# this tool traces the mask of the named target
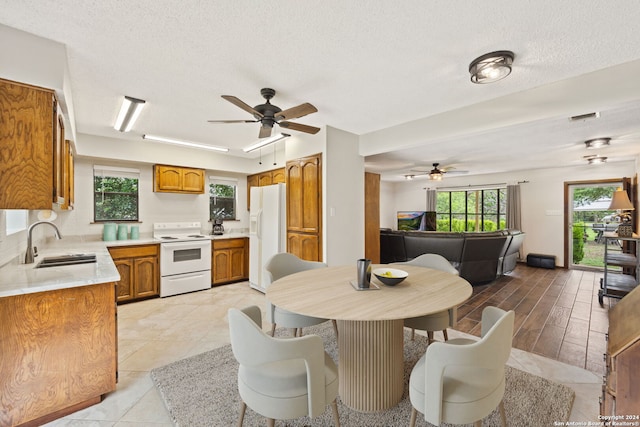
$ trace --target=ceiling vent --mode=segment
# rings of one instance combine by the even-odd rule
[[[568,119],[573,122],[576,121],[582,121],[590,119],[599,118],[599,113],[597,112],[594,112],[585,114],[580,115],[572,116]]]

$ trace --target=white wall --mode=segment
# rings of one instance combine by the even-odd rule
[[[359,155],[359,139],[357,135],[331,127],[327,127],[327,145],[326,152],[323,162],[323,189],[324,259],[330,266],[337,265],[351,264],[355,265],[356,260],[364,257],[364,158]]]
[[[389,205],[381,204],[381,217],[388,221],[391,217],[395,218],[397,210],[424,210],[426,205],[424,187],[447,187],[503,183],[514,184],[519,181],[528,181],[521,184],[522,230],[527,233],[523,248],[523,253],[542,253],[555,255],[559,266],[563,265],[564,253],[564,182],[609,179],[635,176],[638,170],[637,162],[619,162],[597,165],[588,165],[566,168],[520,171],[514,174],[496,174],[477,176],[445,177],[443,181],[436,184],[432,181],[420,179],[392,184],[395,191],[395,204]],[[383,227],[390,223],[381,221]],[[396,229],[396,223],[390,227]]]

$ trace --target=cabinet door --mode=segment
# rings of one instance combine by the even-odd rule
[[[288,162],[286,168],[287,196],[287,222],[288,230],[306,232],[317,233],[321,231],[320,219],[321,205],[321,165],[319,156],[313,156]]]
[[[259,185],[258,175],[251,175],[247,176],[247,210],[250,210],[250,202],[251,188]]]
[[[320,241],[318,236],[313,234],[309,234],[290,232],[287,235],[287,251],[295,255],[304,260],[313,261],[321,261],[320,248]]]
[[[271,185],[272,183],[272,177],[271,172],[266,172],[258,175],[258,185],[260,186],[264,186]]]
[[[54,92],[0,79],[0,121],[2,129],[2,150],[0,182],[0,209],[27,209],[32,210],[51,209],[54,171],[53,166],[53,149],[56,136],[54,123],[56,119],[56,102]]]
[[[179,191],[182,189],[181,180],[181,170],[176,167],[160,165],[155,165],[155,187],[156,191]]]
[[[204,193],[204,170],[200,169],[182,168],[182,190],[186,192],[200,193],[200,194]]]
[[[213,254],[212,266],[213,272],[213,284],[223,283],[230,280],[230,250],[226,249],[221,250],[215,250]]]
[[[159,294],[158,279],[158,261],[157,257],[143,257],[134,259],[135,281],[134,296],[139,297],[154,296]]]
[[[242,280],[246,278],[245,271],[245,248],[229,249],[230,265],[229,273],[230,277],[229,280],[234,281]]]
[[[60,207],[63,209],[72,210],[74,206],[74,162],[72,141],[65,140],[64,159],[64,182],[65,194],[64,203]]]
[[[285,168],[281,168],[272,171],[272,178],[271,180],[272,184],[282,183],[286,183],[286,179]]]
[[[117,301],[125,301],[133,298],[135,294],[134,291],[134,267],[132,259],[116,259],[114,263],[120,275],[120,281],[116,282]]]
[[[55,132],[56,136],[54,143],[53,178],[53,203],[63,206],[66,204],[65,200],[66,196],[65,185],[66,174],[65,161],[65,132],[64,117],[58,105],[56,109],[56,128]]]

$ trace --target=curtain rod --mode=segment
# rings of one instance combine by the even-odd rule
[[[495,183],[491,184],[468,185],[462,186],[440,187],[432,188],[436,190],[445,191],[455,189],[490,189],[502,186],[506,186],[508,183]],[[527,183],[530,182],[526,180],[524,181],[517,181],[517,184]],[[430,187],[423,187],[424,190],[431,189]]]

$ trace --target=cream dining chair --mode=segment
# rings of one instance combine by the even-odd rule
[[[292,254],[288,253],[278,253],[271,257],[265,266],[265,270],[270,274],[271,283],[283,277],[299,272],[313,269],[326,268],[327,264],[321,262],[309,261],[303,260]],[[267,319],[272,325],[271,335],[274,336],[276,326],[294,329],[293,336],[302,336],[302,328],[317,325],[329,320],[327,319],[308,316],[299,314],[277,307],[267,300]],[[333,325],[337,337],[338,335],[336,321],[334,320]]]
[[[340,426],[336,400],[338,393],[338,369],[331,357],[325,352],[322,339],[316,335],[284,339],[273,338],[264,333],[261,328],[261,313],[259,307],[251,306],[242,310],[231,308],[228,313],[231,343],[234,356],[239,363],[238,376],[238,389],[242,401],[239,414],[238,427],[242,426],[247,406],[268,419],[268,426],[275,426],[275,419],[292,419],[308,415],[311,419],[323,413],[327,405],[331,403],[335,425]]]
[[[434,331],[442,331],[444,336],[444,341],[448,340],[447,328],[455,326],[457,314],[457,308],[455,307],[448,310],[428,315],[406,319],[404,321],[404,326],[411,328],[411,340],[414,340],[415,334],[415,329],[426,331],[429,344],[434,341]],[[458,275],[458,271],[451,265],[447,259],[438,254],[428,253],[419,256],[410,261],[396,264],[404,264],[430,268]]]
[[[452,339],[445,343],[437,342],[429,346],[425,354],[416,364],[411,372],[409,384],[409,396],[413,407],[410,422],[411,427],[415,426],[418,411],[423,413],[426,421],[435,425],[443,423],[462,424],[474,423],[477,427],[482,425],[482,420],[498,406],[503,427],[506,427],[506,415],[504,410],[503,399],[505,388],[505,365],[511,352],[514,320],[514,311],[507,312],[495,307],[486,307],[482,312],[481,339],[477,341],[469,339]]]

